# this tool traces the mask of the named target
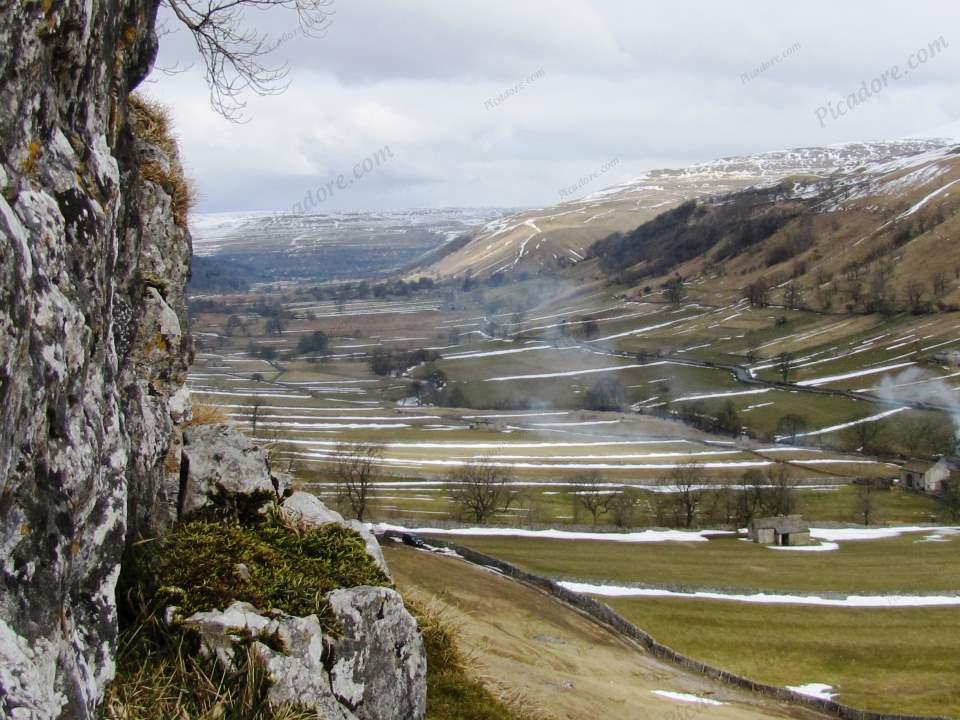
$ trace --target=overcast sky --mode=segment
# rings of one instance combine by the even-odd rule
[[[199,211],[288,210],[312,189],[354,172],[355,165],[387,146],[393,157],[317,206],[314,210],[468,206],[538,206],[559,202],[559,191],[617,159],[617,165],[583,187],[579,195],[635,177],[647,170],[769,150],[856,141],[939,136],[960,137],[960,4],[950,0],[806,2],[585,0],[332,0],[333,22],[322,39],[293,37],[275,52],[276,61],[289,63],[290,88],[278,97],[249,96],[245,124],[232,124],[211,111],[200,65],[172,77],[156,71],[142,90],[172,106],[187,168],[199,188]],[[196,63],[190,36],[185,30],[161,38],[160,67]],[[297,34],[296,15],[275,10],[255,13],[251,20],[277,37]],[[886,73],[886,87],[836,119],[826,108]],[[911,71],[910,58],[942,37],[948,45]],[[517,93],[495,105],[490,101],[540,72]],[[783,58],[747,81],[743,79],[779,55]],[[895,81],[889,71],[898,64],[908,74]]]

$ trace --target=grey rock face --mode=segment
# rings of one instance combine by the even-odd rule
[[[333,591],[327,595],[327,600],[341,627],[342,635],[328,639],[331,686],[336,697],[361,720],[420,720],[424,716],[426,704],[426,658],[424,646],[415,621],[406,610],[400,595],[389,588],[360,587]]]
[[[165,189],[139,175],[145,161],[174,170],[179,159],[137,137],[128,115],[128,94],[148,73],[158,48],[154,27],[159,0],[56,0],[56,2],[0,2],[0,277],[0,718],[85,719],[94,717],[105,686],[114,675],[117,625],[114,593],[126,542],[172,525],[183,508],[197,509],[225,492],[237,498],[282,493],[282,480],[270,476],[260,452],[223,429],[194,429],[185,438],[180,425],[191,418],[189,396],[183,389],[192,353],[183,290],[189,272],[190,240]],[[303,623],[288,631],[291,647],[315,648],[318,636]],[[296,677],[284,660],[269,657],[263,656],[276,665],[275,678]],[[316,676],[315,651],[303,665],[303,678]],[[193,496],[181,498],[181,475],[188,486],[193,471]],[[338,702],[328,716],[353,720]]]
[[[180,519],[188,519],[202,509],[216,505],[228,505],[242,516],[255,517],[261,509],[282,494],[281,478],[271,475],[264,451],[251,440],[228,425],[210,425],[190,428],[184,433],[183,459],[178,515]]]
[[[295,704],[316,709],[320,717],[330,720],[422,720],[425,711],[426,669],[424,648],[414,620],[406,611],[399,596],[390,589],[361,587],[331,592],[328,599],[342,625],[343,636],[325,635],[316,616],[295,617],[280,613],[263,613],[246,603],[235,602],[224,611],[196,613],[182,622],[182,626],[199,634],[203,651],[229,668],[236,667],[237,654],[246,648],[265,668],[270,686],[267,697],[274,705]]]
[[[222,612],[218,611],[196,613],[182,622],[182,627],[199,634],[202,652],[231,670],[237,668],[238,653],[248,652],[265,670],[269,684],[268,699],[273,705],[295,704],[316,709],[319,717],[331,720],[357,720],[355,716],[339,703],[331,690],[329,676],[324,665],[325,653],[323,630],[315,614],[301,618],[279,613],[262,613],[247,603],[235,602]]]
[[[177,470],[176,431],[168,403],[185,379],[191,349],[183,314],[183,283],[189,270],[190,241],[187,232],[173,221],[168,194],[137,175],[141,156],[162,151],[137,142],[127,121],[127,93],[146,75],[156,52],[156,0],[59,0],[55,3],[4,2],[0,9],[0,331],[0,717],[88,718],[113,673],[116,626],[114,590],[125,539],[147,529]]]
[[[282,502],[282,514],[287,520],[296,524],[311,527],[315,527],[330,523],[344,524],[344,520],[340,513],[330,509],[315,495],[297,490]]]

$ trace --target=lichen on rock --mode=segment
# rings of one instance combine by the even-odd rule
[[[177,431],[167,403],[185,381],[190,352],[182,289],[189,270],[190,238],[169,209],[173,200],[165,190],[145,181],[139,169],[151,143],[140,142],[127,121],[127,97],[148,72],[158,47],[154,27],[157,3],[152,0],[61,0],[57,3],[5,2],[0,10],[0,229],[0,517],[0,618],[13,674],[0,673],[0,716],[89,718],[113,672],[117,627],[114,588],[126,539],[144,531],[155,518],[154,506],[161,500],[167,454]],[[161,257],[168,291],[158,298],[146,292],[143,270],[154,272]],[[160,336],[164,343],[143,351]]]

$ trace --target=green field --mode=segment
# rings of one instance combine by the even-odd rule
[[[960,714],[960,611],[957,607],[876,609],[751,603],[680,598],[600,598],[661,642],[682,653],[755,680],[781,686],[823,683],[832,686],[841,702],[878,711],[939,715]],[[865,594],[956,594],[960,589],[960,537],[947,534],[942,542],[928,542],[923,531],[893,538],[841,542],[838,550],[812,553],[774,550],[725,535],[705,542],[622,543],[586,540],[552,540],[511,537],[457,537],[455,541],[542,575],[601,584],[632,584],[689,591],[706,590],[828,595]]]
[[[960,612],[957,608],[857,609],[823,607],[765,606],[712,601],[609,598],[603,600],[661,642],[686,655],[764,683],[783,686],[821,683],[832,685],[840,702],[881,712],[960,717]]]
[[[915,542],[923,538],[922,532],[891,539],[842,542],[838,550],[830,552],[783,552],[730,537],[719,537],[706,542],[629,543],[473,536],[459,538],[455,541],[542,575],[556,578],[615,584],[631,584],[689,589],[813,593],[848,593],[859,594],[960,592],[960,539],[947,542]]]

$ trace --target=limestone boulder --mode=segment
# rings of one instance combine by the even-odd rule
[[[284,492],[281,480],[272,475],[264,451],[249,438],[225,423],[187,428],[183,436],[181,479],[178,516],[180,520],[188,520],[202,510],[209,508],[222,508],[244,519],[255,519]]]

